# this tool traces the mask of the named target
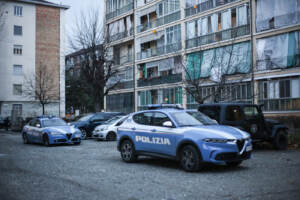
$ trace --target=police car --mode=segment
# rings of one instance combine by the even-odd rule
[[[186,110],[175,108],[158,108],[160,109],[142,111],[131,114],[129,116],[118,129],[118,149],[120,152],[122,160],[126,162],[134,162],[139,155],[151,156],[175,159],[179,161],[183,169],[187,171],[196,171],[200,169],[205,162],[217,164],[226,164],[230,166],[237,166],[247,159],[251,157],[252,146],[249,134],[234,127],[218,125],[216,122],[200,112],[191,110]]]
[[[41,143],[45,145],[45,146],[49,146],[55,144],[75,144],[79,145],[81,142],[81,133],[79,129],[72,127],[74,126],[69,126],[66,122],[59,118],[50,116],[43,116],[32,119],[23,129],[22,136],[24,144],[33,143]]]

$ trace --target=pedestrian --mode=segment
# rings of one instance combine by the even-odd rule
[[[7,132],[11,124],[10,123],[9,117],[6,117],[4,120],[4,126],[6,130]]]

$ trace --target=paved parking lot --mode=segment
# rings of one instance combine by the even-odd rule
[[[39,145],[24,145],[19,134],[8,134],[1,132],[0,137],[0,199],[5,200],[58,199],[56,200],[76,199],[99,200],[104,199],[135,200],[154,199],[158,200],[205,199],[273,199],[299,199],[300,191],[300,150],[292,150],[281,152],[269,149],[261,149],[255,150],[252,159],[245,162],[239,168],[230,168],[223,166],[208,166],[200,172],[194,173],[187,173],[181,170],[177,162],[162,159],[142,158],[137,163],[129,164],[122,162],[115,142],[101,142],[93,140],[84,141],[80,146],[66,146],[46,147]]]

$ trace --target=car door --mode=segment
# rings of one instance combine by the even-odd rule
[[[30,141],[34,141],[35,137],[34,139],[33,129],[35,124],[36,119],[34,119],[30,121],[26,128],[27,128],[26,131],[27,136],[29,140]]]
[[[131,128],[131,131],[134,135],[135,145],[135,149],[138,151],[145,151],[150,152],[151,148],[150,138],[151,134],[151,129],[154,127],[151,127],[151,121],[154,113],[152,112],[142,112],[144,113],[139,113],[137,114],[132,117],[133,121],[133,122],[130,128]]]
[[[106,121],[105,115],[102,113],[98,113],[100,114],[97,114],[90,119],[89,122],[88,128],[88,132],[92,132],[95,128],[95,127],[100,125],[103,124],[104,121]]]
[[[34,142],[40,142],[38,143],[42,142],[41,138],[40,134],[41,136],[41,123],[39,119],[36,119],[31,127],[31,135]]]
[[[174,124],[170,118],[164,113],[160,112],[154,112],[154,114],[151,123],[151,130],[150,134],[152,138],[152,142],[150,151],[152,152],[165,154],[170,155],[176,155],[176,138],[178,135]],[[171,122],[173,126],[171,127],[167,127],[163,125],[166,122]]]

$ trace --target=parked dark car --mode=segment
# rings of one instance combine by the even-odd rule
[[[102,112],[98,113],[95,113],[86,115],[82,117],[76,121],[71,123],[71,125],[73,125],[77,128],[81,130],[82,134],[82,139],[86,139],[88,137],[92,137],[92,133],[96,126],[101,125],[106,121],[116,116],[121,116],[125,115],[124,113],[116,112]]]
[[[3,118],[5,117],[0,117],[0,129],[4,129],[3,128],[7,130],[11,127],[11,121],[10,117],[7,117]]]
[[[211,118],[216,120],[219,124],[233,126],[250,133],[253,142],[267,141],[272,143],[276,149],[281,150],[287,149],[288,145],[288,135],[287,131],[288,129],[285,125],[278,122],[278,121],[267,119],[264,116],[262,111],[261,106],[252,104],[236,103],[219,103],[217,104],[203,104],[199,106],[198,111],[202,112]]]

